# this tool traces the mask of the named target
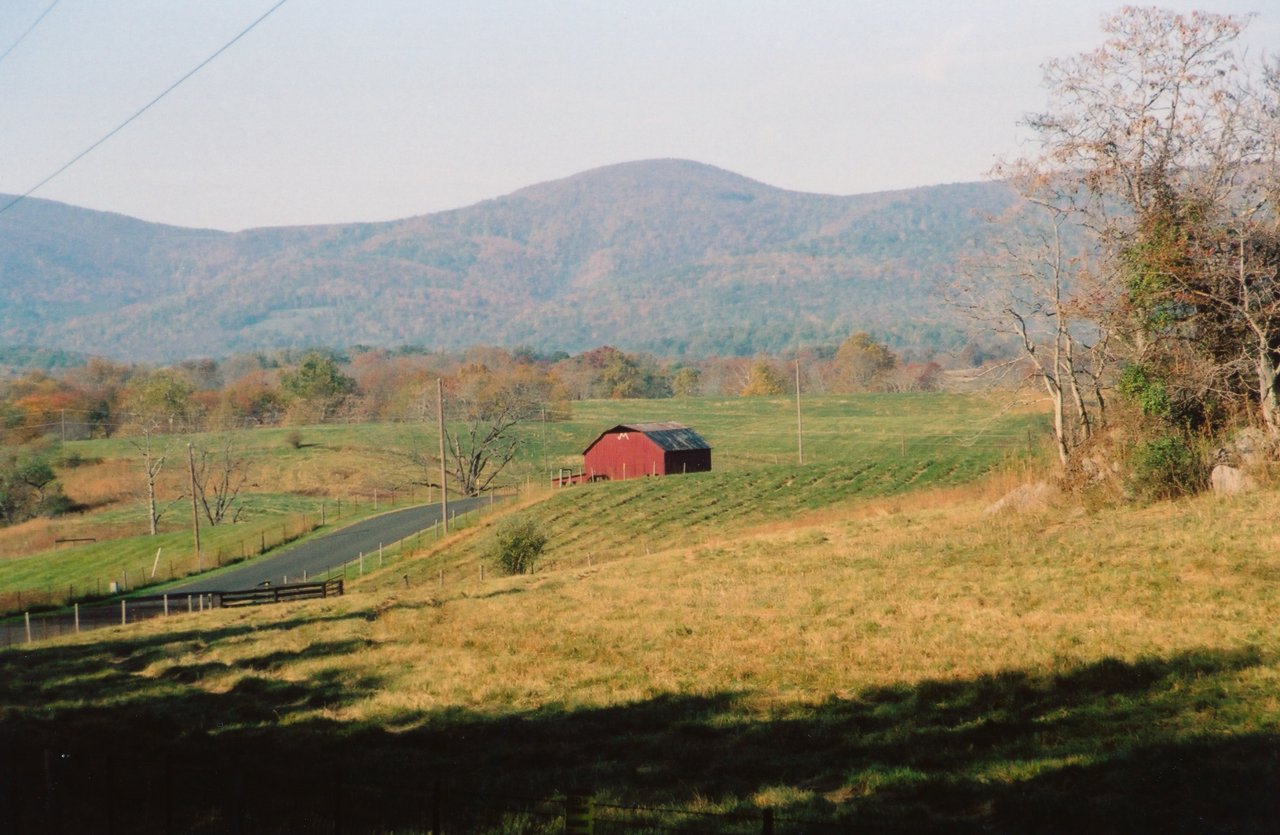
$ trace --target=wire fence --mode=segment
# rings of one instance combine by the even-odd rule
[[[188,594],[184,593],[123,597],[89,597],[60,608],[54,606],[42,611],[23,610],[20,616],[0,621],[0,648],[15,647],[98,629],[131,624],[159,617],[199,614],[229,605],[229,594],[257,594],[264,597],[273,597],[272,589],[249,589]],[[336,581],[358,580],[369,573],[402,564],[443,538],[443,527],[436,521],[430,526],[398,540],[378,545],[376,550],[351,554],[338,563],[326,564],[310,576],[304,571],[298,576],[284,578],[284,585],[275,587],[273,603],[304,599],[307,595],[279,594],[279,590]],[[488,501],[463,512],[450,514],[449,527],[453,532],[463,530],[477,523],[509,497],[491,494]],[[475,578],[470,565],[453,568],[448,574],[442,569],[432,579],[443,588],[447,582],[465,582]],[[481,563],[479,579],[484,580],[484,567]],[[34,603],[44,602],[37,596]]]
[[[343,508],[339,501],[335,510],[313,512],[283,514],[253,523],[222,526],[210,536],[213,541],[203,548],[198,559],[191,547],[184,548],[176,555],[157,549],[157,553],[131,565],[123,558],[107,575],[60,584],[48,583],[42,588],[31,586],[0,592],[0,615],[26,611],[37,611],[80,604],[91,604],[125,593],[132,593],[171,582],[198,572],[240,563],[291,543],[324,526],[340,520]],[[77,543],[67,543],[68,549],[77,547]],[[74,556],[69,550],[62,553]]]
[[[343,579],[314,581],[251,589],[156,595],[121,599],[117,602],[82,606],[76,603],[69,612],[65,611],[32,615],[27,611],[22,618],[0,623],[0,646],[9,647],[116,626],[124,626],[158,618],[201,613],[231,606],[267,604],[339,596],[344,592]],[[184,621],[184,625],[190,626],[190,621]]]

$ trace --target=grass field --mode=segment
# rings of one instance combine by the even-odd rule
[[[808,468],[795,467],[797,449],[795,403],[787,398],[592,402],[576,404],[573,419],[525,424],[519,439],[520,454],[501,481],[508,486],[543,486],[558,468],[581,469],[581,450],[602,430],[620,422],[678,418],[699,428],[716,448],[716,476],[656,498],[699,509],[669,513],[657,524],[699,532],[749,513],[752,502],[765,517],[826,504],[841,497],[904,489],[914,483],[958,483],[976,478],[996,464],[1038,448],[1042,422],[1034,413],[992,416],[992,400],[943,395],[865,395],[806,399],[804,406]],[[0,613],[59,603],[104,591],[113,581],[123,587],[139,587],[155,566],[157,581],[196,572],[189,503],[179,502],[168,509],[157,537],[144,536],[146,515],[139,497],[138,451],[126,438],[67,443],[62,455],[85,463],[60,472],[70,497],[97,510],[54,520],[36,520],[0,533]],[[324,502],[328,521],[436,496],[433,491],[412,485],[425,475],[414,471],[403,449],[432,449],[437,442],[431,427],[400,424],[362,424],[252,430],[231,435],[195,436],[194,441],[218,448],[228,437],[245,462],[244,523],[203,529],[206,569],[290,541],[319,524]],[[185,437],[166,440],[169,462],[161,482],[162,506],[181,496],[185,486]],[[616,510],[632,501],[638,481],[606,499]],[[599,545],[630,553],[643,542],[615,536]],[[708,491],[733,496],[723,509]],[[611,527],[614,533],[635,533],[636,525]],[[58,544],[58,540],[97,540],[88,544]],[[302,434],[300,446],[287,441],[291,432]],[[566,531],[559,541],[572,542],[577,534]]]
[[[776,518],[740,534],[728,525],[715,543],[672,543],[645,555],[503,579],[461,570],[444,585],[371,574],[342,599],[271,610],[222,612],[114,631],[108,638],[0,653],[0,741],[23,763],[45,745],[68,751],[99,778],[107,750],[135,776],[115,783],[118,800],[161,814],[141,786],[165,779],[159,763],[176,761],[180,820],[236,793],[235,774],[275,798],[269,808],[247,805],[266,829],[272,813],[327,809],[341,768],[350,829],[413,831],[432,782],[443,779],[454,816],[468,803],[495,806],[587,789],[603,804],[747,816],[766,806],[776,810],[781,831],[825,831],[816,822],[849,824],[853,831],[1268,831],[1275,820],[1280,743],[1279,535],[1271,522],[1275,493],[1083,514],[1067,509],[989,517],[981,488],[961,487],[852,500],[794,519]],[[480,530],[433,557],[467,562],[485,539]],[[732,818],[698,818],[713,831],[735,831]],[[509,823],[485,831],[524,831]]]
[[[973,423],[960,404],[933,419],[926,400],[863,400],[863,431],[825,434],[831,459],[788,464],[786,439],[734,460],[731,429],[704,429],[719,452],[713,474],[564,489],[512,510],[538,519],[552,537],[544,565],[531,576],[479,575],[491,530],[488,522],[352,582],[342,599],[191,615],[0,654],[0,817],[24,829],[151,831],[316,831],[421,832],[438,796],[449,832],[560,832],[564,820],[537,801],[573,793],[593,794],[603,817],[625,817],[597,832],[760,832],[765,807],[775,815],[775,832],[1271,832],[1280,814],[1280,632],[1280,533],[1274,525],[1275,491],[1147,506],[1081,509],[1065,499],[1047,509],[991,515],[985,509],[1018,475],[1008,464],[986,480],[972,476],[1026,450],[1024,416],[986,427],[1010,445],[947,444],[937,439]],[[917,434],[860,446],[868,434],[891,438],[892,413],[917,408]],[[590,404],[591,421],[609,423],[608,404]],[[707,404],[695,427],[715,426],[714,405]],[[742,437],[757,424],[740,415]]]

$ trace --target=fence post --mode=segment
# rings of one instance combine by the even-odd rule
[[[566,799],[565,822],[565,835],[592,835],[593,829],[593,800],[592,796],[570,795]]]
[[[127,625],[127,607],[126,609],[127,602],[124,598],[121,601],[121,625]]]
[[[74,616],[75,630],[76,634],[80,634],[80,611],[79,602],[74,605]]]
[[[774,810],[770,807],[765,807],[762,812],[762,835],[774,835]]]
[[[26,635],[26,641],[28,644],[32,643],[32,631],[29,611],[24,613]]]
[[[164,616],[168,617],[170,613],[169,600],[169,596],[167,592],[163,596],[163,606]]]

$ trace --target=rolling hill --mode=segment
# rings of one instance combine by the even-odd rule
[[[383,223],[257,229],[234,233],[177,228],[40,200],[27,200],[0,218],[0,344],[42,347],[156,361],[287,346],[419,344],[440,349],[487,343],[576,351],[606,343],[668,355],[744,354],[818,340],[837,340],[854,328],[871,330],[898,347],[956,344],[963,326],[937,299],[957,257],[990,231],[985,217],[999,213],[1015,199],[1002,183],[969,183],[859,196],[828,196],[781,190],[711,166],[677,159],[622,163],[531,187],[466,208]]]

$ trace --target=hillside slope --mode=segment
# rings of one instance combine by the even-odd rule
[[[958,255],[990,231],[983,217],[1000,213],[1014,198],[1001,183],[964,184],[843,198],[785,191],[709,166],[677,159],[611,165],[461,209],[386,223],[250,230],[231,233],[176,228],[30,199],[0,218],[0,342],[157,360],[284,346],[415,343],[443,349],[490,343],[576,351],[604,343],[667,354],[750,353],[870,328],[900,346],[954,342],[961,325],[936,299]]]
[[[1272,518],[1275,493],[1082,515],[1063,526],[1059,512],[989,517],[977,496],[952,493],[831,506],[818,516],[695,543],[671,541],[633,559],[569,565],[511,579],[477,576],[483,536],[458,537],[442,582],[402,577],[404,562],[352,583],[346,597],[286,607],[204,613],[0,654],[0,731],[12,780],[6,815],[21,828],[48,828],[53,767],[67,829],[103,830],[105,813],[130,831],[224,831],[246,814],[260,831],[333,830],[339,809],[347,831],[419,831],[425,811],[441,798],[451,832],[562,832],[556,806],[538,803],[569,791],[595,794],[600,818],[680,831],[759,832],[762,806],[776,811],[779,832],[1266,832],[1274,824],[1280,647],[1272,621],[1280,563]],[[581,489],[581,519],[600,518]]]

